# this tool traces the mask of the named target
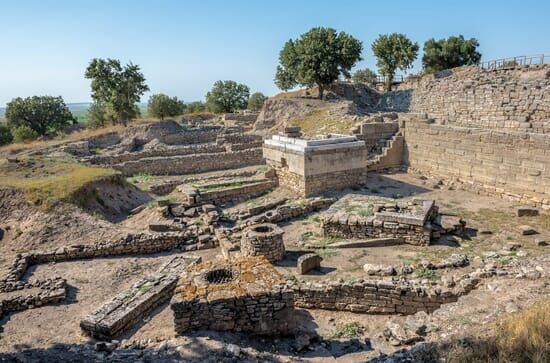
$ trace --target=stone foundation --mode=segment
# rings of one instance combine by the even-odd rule
[[[359,140],[354,136],[330,135],[325,138],[308,140],[281,136],[273,136],[271,140],[265,140],[263,150],[267,165],[276,171],[276,175],[281,186],[289,188],[301,196],[311,196],[337,189],[360,186],[366,184],[366,164],[367,150],[364,142]]]
[[[293,329],[293,291],[285,283],[282,277],[264,257],[243,257],[235,260],[231,263],[210,261],[188,267],[179,282],[170,305],[174,315],[174,322],[176,333],[182,335],[193,329],[245,332],[256,334],[270,335],[290,333]]]
[[[241,242],[241,252],[242,256],[250,257],[255,256],[265,256],[270,262],[274,262],[284,259],[285,249],[283,241],[283,230],[274,224],[265,223],[251,226],[244,231]]]
[[[217,153],[207,153],[187,155],[182,155],[166,157],[152,157],[115,164],[114,163],[113,168],[119,170],[126,176],[142,173],[157,175],[171,175],[197,173],[218,170],[229,169],[261,164],[263,160],[262,150],[259,148],[245,150]]]
[[[147,316],[153,309],[170,299],[177,282],[184,268],[190,264],[200,262],[200,257],[182,257],[172,258],[160,268],[156,273],[141,280],[132,285],[129,289],[121,293],[82,319],[79,324],[84,333],[98,339],[111,340],[130,328]]]
[[[323,231],[326,236],[349,238],[384,238],[401,239],[406,243],[417,245],[429,245],[435,226],[431,223],[438,217],[438,209],[433,200],[420,200],[396,203],[394,200],[386,198],[371,198],[364,201],[358,201],[361,208],[358,213],[345,211],[346,207],[340,210],[340,205],[336,205],[327,211],[322,218],[322,225]],[[347,209],[353,209],[356,207],[348,204]]]

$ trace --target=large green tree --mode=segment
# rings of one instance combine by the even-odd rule
[[[76,122],[76,119],[66,105],[62,97],[42,96],[34,96],[25,98],[16,98],[7,104],[5,115],[9,128],[15,128],[22,126],[26,126],[37,133],[40,137],[57,131],[66,126]]]
[[[164,94],[155,94],[150,97],[148,103],[148,113],[150,117],[157,117],[163,120],[166,116],[171,117],[183,114],[186,107],[184,102],[180,100],[175,96],[171,97]]]
[[[91,80],[92,98],[97,102],[104,104],[107,109],[113,112],[118,122],[126,126],[127,121],[138,116],[137,110],[138,110],[137,104],[144,93],[149,90],[144,77],[140,70],[139,66],[131,63],[131,62],[123,67],[118,59],[102,59],[94,58],[88,66],[85,73],[85,77]]]
[[[418,43],[414,42],[414,43],[403,34],[399,33],[388,34],[381,35],[372,43],[372,50],[377,59],[377,65],[381,74],[386,77],[386,89],[390,91],[397,68],[403,71],[412,67],[412,64],[416,58],[418,53],[419,47]]]
[[[424,54],[422,60],[423,67],[425,72],[430,73],[461,66],[477,64],[481,59],[481,54],[476,50],[480,43],[474,38],[466,40],[462,35],[457,36],[451,36],[446,39],[435,40],[433,38],[426,41],[423,48]]]
[[[280,52],[278,65],[275,76],[275,85],[284,90],[290,89],[297,85],[309,87],[317,85],[319,89],[319,97],[322,98],[325,89],[342,75],[346,78],[350,78],[350,71],[357,61],[361,60],[362,42],[344,32],[338,32],[334,29],[330,28],[316,27],[303,34],[297,39],[287,41]]]
[[[238,84],[237,82],[229,80],[225,81],[218,80],[220,81],[215,82],[210,92],[207,93],[206,98],[207,106],[210,111],[217,113],[225,112],[227,113],[246,108],[250,93],[249,87],[243,84]]]
[[[355,82],[365,83],[369,85],[373,85],[376,81],[377,76],[375,72],[368,68],[364,68],[366,69],[360,69],[354,72],[352,76],[352,80]]]
[[[263,93],[259,92],[254,92],[250,97],[248,101],[248,109],[250,110],[257,111],[261,109],[264,103],[267,98]]]

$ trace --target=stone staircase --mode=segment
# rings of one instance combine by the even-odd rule
[[[380,171],[386,169],[400,167],[402,162],[402,158],[404,139],[400,130],[389,139],[382,139],[377,142],[377,146],[372,150],[373,152],[369,154],[367,161],[367,171]]]

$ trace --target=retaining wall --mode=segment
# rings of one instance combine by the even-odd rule
[[[448,182],[461,185],[468,189],[484,194],[496,195],[523,203],[533,203],[550,208],[550,135],[502,131],[434,124],[423,120],[413,118],[406,121],[404,127],[405,144],[404,163],[413,170],[436,175]]]
[[[237,151],[218,153],[210,153],[165,157],[159,157],[143,158],[138,160],[115,164],[113,167],[128,176],[140,173],[144,173],[156,175],[171,175],[195,173],[226,169],[236,168],[253,165],[261,164],[263,160],[262,152],[262,148],[256,148]]]

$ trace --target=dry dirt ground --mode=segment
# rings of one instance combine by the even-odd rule
[[[284,275],[293,275],[297,258],[305,249],[304,244],[320,244],[327,248],[317,250],[324,258],[321,269],[299,278],[314,280],[367,278],[361,267],[366,263],[387,264],[413,263],[422,260],[435,261],[455,253],[466,253],[473,262],[475,256],[485,257],[488,251],[501,251],[513,241],[521,246],[519,250],[503,253],[492,260],[495,264],[511,265],[533,260],[545,273],[542,278],[530,280],[506,276],[491,278],[455,303],[443,305],[431,318],[434,328],[425,339],[437,341],[455,335],[469,334],[486,329],[502,315],[522,309],[549,295],[550,247],[535,246],[535,238],[550,238],[550,216],[543,214],[537,217],[515,217],[515,204],[505,200],[482,196],[459,190],[451,190],[413,174],[400,173],[388,175],[369,174],[367,188],[334,193],[337,197],[355,199],[362,195],[374,195],[401,198],[417,197],[436,200],[441,211],[456,213],[466,219],[469,237],[464,239],[444,239],[428,247],[405,245],[367,248],[339,249],[330,248],[331,241],[321,235],[318,213],[283,224],[287,258],[275,266]],[[295,315],[300,330],[328,338],[325,343],[311,345],[310,349],[298,354],[292,351],[293,338],[265,339],[228,333],[196,332],[185,337],[175,337],[171,311],[167,303],[157,309],[138,326],[121,338],[145,343],[149,346],[168,340],[186,360],[207,360],[210,352],[222,350],[230,343],[240,346],[246,356],[275,361],[350,362],[364,361],[399,349],[388,344],[381,335],[387,320],[404,320],[399,316],[370,315],[318,310],[301,310]],[[145,275],[155,271],[172,253],[163,254],[107,258],[48,264],[31,268],[27,273],[27,279],[61,276],[70,284],[69,298],[63,303],[11,314],[0,321],[0,352],[11,352],[31,348],[46,348],[54,344],[84,345],[91,340],[81,334],[79,326],[80,318]],[[79,211],[53,217],[17,199],[11,210],[24,208],[18,217],[4,218],[2,224],[15,224],[20,217],[22,233],[17,236],[13,226],[0,243],[0,272],[4,273],[17,251],[94,241],[145,228],[151,222],[162,218],[155,208],[149,208],[115,225]],[[42,233],[43,228],[53,228],[52,237],[42,244],[37,241],[29,245],[20,245],[22,234]],[[358,323],[363,329],[353,337],[329,340],[346,323]],[[428,277],[436,281],[446,275],[467,273],[475,268],[475,263],[470,267],[437,273]],[[518,227],[525,224],[531,225],[540,233],[535,236],[521,236]],[[210,260],[220,255],[217,249],[189,253]],[[285,195],[285,191],[275,190],[270,197]]]

